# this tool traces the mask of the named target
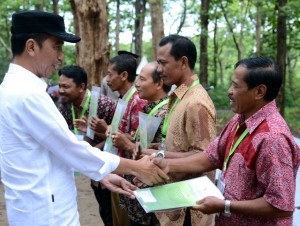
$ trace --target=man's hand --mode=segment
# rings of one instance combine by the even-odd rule
[[[90,125],[91,129],[95,131],[95,132],[102,133],[102,134],[106,133],[106,131],[108,127],[107,123],[103,119],[99,119],[97,116],[93,116],[90,121]]]
[[[129,182],[125,179],[115,174],[110,174],[100,181],[105,187],[112,191],[126,196],[132,199],[136,198],[135,197],[132,191],[137,189],[137,187]]]
[[[86,133],[87,129],[87,123],[88,125],[87,119],[84,115],[82,119],[76,119],[73,121],[74,127],[78,129],[80,131],[84,133]]]
[[[167,181],[169,178],[166,173],[153,163],[154,155],[150,155],[152,156],[146,156],[139,160],[137,160],[139,166],[139,170],[135,173],[135,176],[142,182],[150,186]]]
[[[158,166],[162,171],[163,169],[163,172],[168,173],[169,173],[169,167],[166,159],[162,158],[154,158],[153,161],[154,164]]]
[[[148,155],[149,156],[157,153],[158,151],[159,150],[152,149],[148,149],[142,150],[141,147],[140,142],[136,142],[135,144],[135,148],[133,149],[132,158],[136,160]]]
[[[135,144],[131,142],[131,140],[127,134],[120,131],[118,131],[112,134],[112,140],[113,146],[115,146],[117,148],[122,149],[128,152],[133,153],[135,148]]]
[[[208,196],[203,199],[196,202],[197,206],[192,207],[193,210],[198,210],[205,214],[211,214],[219,212],[223,212],[225,207],[225,200],[220,199],[212,196]]]

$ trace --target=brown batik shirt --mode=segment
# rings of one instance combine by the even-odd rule
[[[200,84],[190,87],[194,81],[198,79],[196,75],[193,76],[193,81],[188,84],[183,84],[176,88],[170,96],[169,105],[168,110],[169,108],[170,120],[168,126],[165,143],[165,151],[182,152],[194,151],[197,152],[203,151],[207,148],[209,143],[216,137],[216,111],[212,101],[207,92]],[[183,209],[169,212],[164,212],[156,213],[156,215],[162,225],[182,226],[184,221],[186,209],[184,207]],[[192,226],[209,226],[214,224],[214,215],[207,215],[203,214],[199,211],[190,210],[191,212],[191,218]],[[201,176],[201,174],[172,173],[170,175],[170,182],[180,181]],[[212,181],[215,173],[211,172],[203,175],[207,175]],[[179,100],[170,114],[170,110],[178,97]]]

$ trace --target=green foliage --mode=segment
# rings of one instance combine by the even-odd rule
[[[225,87],[218,87],[212,90],[209,90],[208,93],[212,100],[214,104],[216,109],[228,110],[230,109],[229,100],[227,94],[227,88]]]
[[[299,118],[300,112],[300,106],[295,106],[297,107],[289,107],[285,108],[285,119],[290,127],[293,131],[300,131],[300,122]]]

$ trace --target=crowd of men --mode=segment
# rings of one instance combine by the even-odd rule
[[[64,42],[78,43],[81,37],[65,32],[63,17],[50,13],[37,11],[23,11],[12,15],[11,44],[13,58],[0,88],[0,154],[2,179],[5,189],[5,195],[9,225],[80,225],[73,169],[91,178],[91,186],[99,205],[99,212],[105,225],[160,225],[164,226],[257,225],[292,225],[295,199],[296,176],[300,160],[300,151],[285,121],[277,110],[275,101],[282,83],[282,70],[278,64],[268,57],[253,57],[237,61],[228,91],[229,103],[234,114],[218,137],[216,131],[216,111],[213,103],[194,71],[197,55],[196,47],[190,39],[179,35],[169,35],[160,40],[156,61],[144,66],[137,77],[136,73],[138,56],[132,53],[121,51],[109,60],[108,71],[101,89],[110,90],[99,95],[97,113],[92,118],[88,118],[92,91],[87,87],[87,72],[78,65],[63,66],[63,56],[62,47]],[[195,206],[166,212],[146,213],[133,195],[132,190],[138,189],[134,182],[148,186],[164,183],[171,183],[205,175],[214,181],[216,169],[221,171],[217,178],[217,185],[226,200],[210,196],[200,200],[195,200]],[[149,148],[141,151],[140,144],[143,128],[139,124],[139,112],[162,119]],[[47,92],[43,78],[49,78],[57,69],[59,74],[59,90],[60,102],[58,109]],[[111,131],[117,106],[120,101],[127,103],[117,131]],[[115,154],[102,151],[108,138],[117,150]],[[94,140],[84,136],[89,127],[95,132]],[[176,89],[167,95],[174,84]]]

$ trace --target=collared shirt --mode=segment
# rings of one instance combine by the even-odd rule
[[[64,119],[46,91],[46,83],[24,68],[15,64],[11,64],[0,88],[0,140],[2,181],[4,185],[7,212],[9,225],[17,226],[22,225],[54,225],[80,225],[77,208],[76,191],[74,180],[74,168],[80,172],[98,181],[104,177],[118,166],[120,159],[116,156],[102,152],[83,141],[78,141],[75,135],[69,129]]]
[[[161,107],[155,112],[154,111],[153,116],[158,117],[160,117],[162,120],[160,125],[156,133],[152,142],[153,143],[160,143],[162,139],[163,135],[162,134],[162,129],[165,117],[167,113],[168,108],[168,104],[166,104]],[[144,106],[143,111],[144,113],[149,114],[151,111],[153,109],[162,102],[169,98],[167,97],[165,97],[157,101],[155,101]]]
[[[121,208],[126,210],[128,214],[128,217],[133,221],[143,225],[154,225],[157,220],[154,214],[155,213],[146,213],[143,208],[136,199],[131,199],[127,197],[123,196],[120,196],[120,204]],[[155,112],[154,112],[153,116],[158,117],[162,119],[160,126],[157,131],[152,142],[153,143],[158,143],[161,141],[162,135],[161,131],[163,124],[164,119],[167,112],[167,109],[168,105],[166,104],[161,107]],[[143,111],[144,113],[149,114],[152,109],[156,106],[168,98],[166,97],[148,104],[144,106]],[[126,175],[125,178],[133,184],[133,180],[134,176],[130,175]]]
[[[212,164],[217,168],[223,169],[224,160],[228,155],[232,143],[236,141],[245,128],[248,128],[249,132],[236,149],[229,162],[225,175],[225,190],[224,195],[226,199],[233,200],[251,200],[262,197],[271,205],[281,210],[288,211],[294,211],[295,183],[297,170],[299,166],[300,152],[286,123],[278,111],[274,100],[263,107],[245,121],[243,116],[238,114],[231,119],[218,138],[210,145],[205,153]],[[275,226],[279,225],[292,226],[292,217],[284,218],[256,218],[232,213],[231,217],[225,217],[220,214],[216,225],[228,225]],[[238,124],[242,125],[240,131],[235,132]]]
[[[198,79],[197,75],[193,75],[191,83],[186,84],[182,84],[171,93],[169,103],[169,113],[178,97],[180,99],[170,114],[170,120],[167,131],[165,143],[165,150],[168,151],[178,152],[197,151],[202,151],[206,149],[208,145],[216,136],[216,112],[213,103],[204,88],[199,84],[189,88],[193,82]],[[182,226],[185,216],[185,208],[177,211],[157,213],[156,215],[162,225]],[[197,226],[201,225],[206,226],[212,225],[214,221],[214,215],[204,215],[198,211],[191,210],[191,216],[192,226]],[[171,182],[179,181],[197,177],[202,175],[200,174],[173,173],[169,174]],[[214,172],[203,174],[213,179]]]
[[[135,91],[133,95],[127,104],[126,110],[120,123],[119,129],[124,133],[130,134],[133,138],[134,136],[139,124],[138,112],[142,111],[144,106],[147,104],[147,100],[140,99],[137,91]],[[122,98],[125,101],[127,97],[133,88],[132,86]],[[125,154],[123,150],[119,150],[119,155],[123,157],[125,156]]]
[[[114,100],[104,95],[100,94],[99,97],[97,111],[97,116],[99,119],[103,119],[108,125],[110,125],[113,117],[116,106],[116,104]],[[60,103],[59,108],[59,110],[65,119],[67,123],[70,130],[74,130],[74,127],[72,115],[72,103],[65,103],[67,104]],[[83,99],[79,107],[74,106],[75,113],[75,117],[78,118],[82,111],[86,100],[88,95],[87,94],[88,92],[86,91]],[[97,145],[99,143],[104,140],[95,135],[95,136],[94,140],[92,140],[87,137],[84,138],[93,146]],[[89,113],[89,107],[85,113],[85,116],[88,117]]]

